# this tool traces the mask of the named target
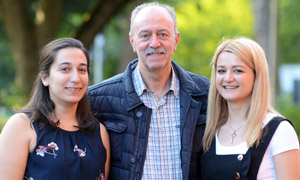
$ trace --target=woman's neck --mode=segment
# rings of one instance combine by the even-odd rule
[[[238,124],[240,124],[245,122],[246,120],[247,114],[249,110],[249,105],[250,104],[246,103],[241,104],[233,103],[228,102],[228,120],[230,120],[233,125],[233,123]]]
[[[72,130],[76,130],[78,129],[73,126],[78,126],[78,123],[76,115],[77,107],[78,104],[71,106],[55,106],[55,115],[59,123],[58,127],[63,128],[61,129],[72,131]]]

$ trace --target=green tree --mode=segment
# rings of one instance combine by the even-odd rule
[[[261,45],[264,50],[268,63],[269,67],[270,83],[272,94],[273,105],[277,104],[276,103],[276,98],[275,98],[279,91],[278,80],[278,59],[277,55],[278,47],[277,49],[278,39],[278,0],[252,0],[253,8],[255,19],[255,38],[257,42]]]
[[[224,38],[231,38],[237,36],[244,36],[253,37],[253,16],[251,6],[249,0],[242,1],[238,0],[207,0],[203,1],[191,0],[186,0],[188,1],[177,3],[175,6],[177,14],[178,27],[181,34],[181,38],[178,47],[178,49],[175,53],[174,60],[180,64],[185,68],[195,73],[210,77],[210,69],[209,67],[210,61],[219,42]]]
[[[279,17],[279,62],[282,63],[300,63],[300,50],[299,52],[300,46],[300,11],[299,0],[281,0],[280,2]]]
[[[8,38],[9,43],[12,50],[12,54],[16,67],[16,73],[15,77],[16,89],[21,90],[20,94],[28,95],[30,91],[34,81],[38,67],[38,53],[40,48],[48,41],[60,36],[71,36],[82,41],[86,45],[87,49],[91,45],[96,34],[103,30],[106,24],[128,4],[132,2],[131,0],[87,0],[83,1],[61,0],[29,0],[25,1],[13,0],[0,0],[0,6],[1,16],[5,32]]]

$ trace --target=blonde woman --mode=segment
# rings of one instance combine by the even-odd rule
[[[266,58],[263,49],[254,41],[248,38],[242,37],[234,39],[226,40],[219,45],[212,60],[212,70],[210,90],[209,94],[207,118],[207,124],[203,140],[204,153],[201,160],[201,173],[202,179],[220,179],[224,180],[231,179],[271,179],[294,180],[299,179],[300,166],[299,149],[299,143],[296,132],[290,122],[282,117],[271,105],[271,96],[269,83],[268,66]]]

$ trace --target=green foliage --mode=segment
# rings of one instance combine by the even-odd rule
[[[4,126],[8,119],[9,118],[5,116],[1,116],[0,114],[0,134]]]
[[[3,106],[13,108],[18,108],[23,107],[26,103],[28,100],[30,98],[24,95],[25,93],[23,92],[24,88],[20,87],[18,87],[14,84],[11,85],[4,89],[0,89],[0,106]]]
[[[279,59],[281,63],[300,63],[300,50],[299,52],[300,46],[300,20],[299,22],[300,16],[300,11],[299,0],[283,0],[285,1],[280,1],[279,20],[279,41],[280,39],[279,48]]]
[[[0,70],[1,74],[0,79],[0,89],[3,89],[8,87],[14,80],[15,67],[11,54],[11,50],[9,45],[8,40],[4,32],[1,13],[0,14],[0,59],[1,57],[0,64]],[[1,104],[1,98],[0,100],[0,106]]]
[[[24,106],[28,99],[24,94],[22,87],[17,87],[14,83],[16,70],[15,63],[13,60],[11,49],[6,35],[4,31],[4,24],[3,26],[1,11],[0,13],[0,72],[2,73],[0,77],[0,106],[12,107],[20,107]],[[89,14],[84,14],[84,12],[88,12],[88,10],[93,8],[93,7],[97,1],[93,0],[78,1],[68,0],[64,0],[63,22],[59,32],[58,37],[65,37],[70,36],[69,32],[71,32],[79,26],[83,22],[84,18],[88,18]],[[26,0],[26,4],[28,11],[30,19],[33,23],[35,16],[35,14],[39,4],[37,0]]]
[[[4,40],[0,42],[0,58],[1,56],[0,64],[0,71],[2,75],[0,77],[0,89],[6,89],[13,83],[14,79],[15,67],[12,57],[10,53],[10,48],[5,38],[0,35],[0,39]],[[0,103],[1,105],[1,101],[0,99]]]
[[[284,116],[292,122],[295,128],[298,135],[299,137],[300,135],[300,114],[299,112],[300,108],[300,104],[294,104],[292,99],[292,95],[282,95],[284,96],[280,96],[277,100],[277,110]]]
[[[1,19],[2,18],[0,15],[0,59],[1,57],[0,64],[0,70],[1,74],[0,79],[0,106],[7,106],[7,99],[10,93],[9,91],[11,90],[10,87],[14,85],[15,71],[15,64],[12,57],[10,48],[7,37],[5,35],[2,22]]]
[[[127,26],[123,23],[128,23],[127,18],[123,15],[124,16],[119,15],[118,18],[113,19],[109,25],[105,28],[103,33],[105,34],[105,42],[106,44],[104,48],[105,54],[105,59],[103,73],[103,78],[106,79],[110,77],[111,77],[117,73],[117,68],[120,58],[120,50],[122,49],[122,45],[121,41],[123,38],[124,32],[121,32],[126,28],[121,28],[125,26]]]
[[[239,0],[230,0],[225,1],[211,0],[201,1],[189,0],[184,2],[176,4],[175,8],[177,15],[178,26],[181,36],[177,50],[174,56],[174,60],[184,67],[186,69],[195,73],[210,77],[210,69],[209,67],[210,61],[219,42],[224,38],[231,38],[237,36],[244,36],[253,37],[253,17],[250,2],[250,0],[241,1]]]
[[[77,0],[64,0],[64,1],[63,22],[60,29],[58,36],[59,37],[63,37],[70,36],[70,34],[69,33],[74,31],[74,29],[78,28],[83,22],[84,21],[90,17],[90,13],[89,15],[90,10],[94,7],[97,2],[98,1],[92,0],[79,1]]]

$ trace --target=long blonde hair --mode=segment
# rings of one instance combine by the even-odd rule
[[[249,107],[246,120],[247,121],[246,140],[249,147],[259,144],[259,140],[262,135],[262,127],[264,118],[267,112],[273,112],[278,114],[271,105],[271,94],[269,82],[269,77],[268,66],[264,51],[258,43],[246,37],[238,37],[240,38],[231,39],[223,41],[218,47],[211,62],[212,68],[210,89],[209,91],[207,117],[207,122],[205,132],[203,139],[203,147],[206,152],[208,150],[218,129],[227,122],[228,114],[228,108],[226,100],[221,96],[216,87],[216,67],[219,55],[223,52],[229,52],[235,55],[248,66],[252,69],[255,74],[255,78],[251,94]]]

